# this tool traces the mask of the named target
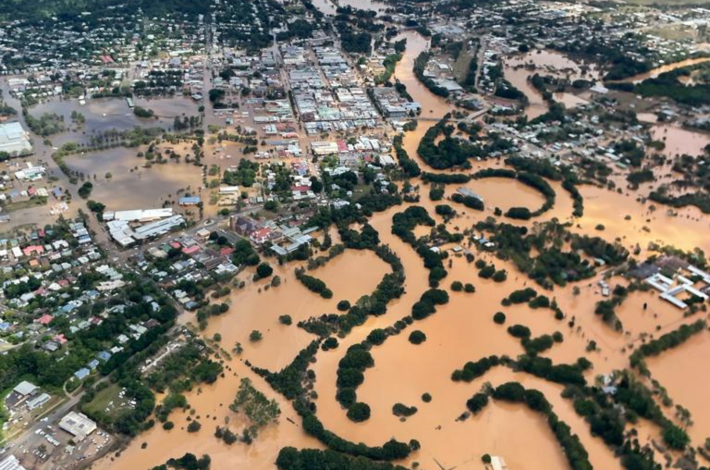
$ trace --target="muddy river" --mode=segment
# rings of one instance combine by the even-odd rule
[[[628,365],[628,351],[643,334],[661,334],[691,320],[652,293],[633,293],[617,311],[625,329],[615,333],[593,313],[595,303],[603,298],[597,283],[603,275],[548,292],[567,315],[564,321],[556,320],[551,309],[532,310],[523,305],[503,307],[500,301],[514,290],[533,285],[508,262],[477,254],[509,274],[503,284],[478,278],[476,269],[462,257],[452,257],[448,275],[441,285],[447,289],[452,281],[471,282],[477,289],[473,294],[451,292],[451,301],[431,316],[372,350],[376,366],[368,371],[357,395],[373,409],[369,422],[352,424],[335,398],[337,365],[348,346],[362,341],[373,328],[385,328],[409,314],[414,303],[428,287],[428,273],[418,255],[391,232],[392,216],[404,209],[402,205],[374,215],[370,221],[382,240],[400,256],[406,274],[405,295],[390,304],[386,315],[370,319],[345,337],[337,350],[318,353],[315,365],[318,414],[325,426],[344,438],[377,446],[392,437],[419,440],[423,447],[402,464],[413,466],[416,461],[425,468],[483,469],[480,458],[485,453],[504,457],[511,469],[566,470],[569,464],[542,417],[521,406],[494,403],[476,417],[457,422],[468,399],[487,382],[496,385],[513,380],[543,392],[561,419],[568,423],[587,449],[595,469],[620,470],[620,462],[575,412],[570,401],[561,398],[562,387],[500,366],[470,384],[452,382],[451,373],[468,361],[492,354],[515,356],[523,352],[522,345],[491,319],[495,311],[505,311],[509,324],[520,323],[529,326],[534,335],[561,331],[565,340],[544,354],[557,363],[571,363],[585,355],[595,364],[587,379]],[[293,275],[294,264],[274,269],[283,280],[279,287],[267,289],[268,281],[251,282],[251,271],[240,274],[247,286],[230,294],[231,311],[210,321],[205,338],[220,332],[222,348],[230,350],[239,342],[244,348],[243,354],[227,361],[227,378],[189,394],[187,399],[201,417],[203,429],[197,435],[185,432],[186,416],[176,413],[172,432],[157,427],[131,441],[118,461],[109,456],[96,464],[95,469],[114,470],[151,468],[185,452],[211,455],[214,468],[273,469],[276,455],[281,447],[320,448],[320,444],[304,434],[290,405],[245,366],[245,362],[278,371],[314,338],[294,324],[312,316],[335,312],[338,300],[354,301],[373,290],[389,267],[371,253],[348,251],[308,274],[323,279],[335,294],[328,301],[308,291]],[[664,210],[653,211],[630,195],[591,186],[581,186],[586,215],[572,220],[572,199],[556,182],[550,183],[557,194],[555,208],[524,224],[533,229],[537,220],[573,221],[570,231],[590,235],[599,234],[633,249],[637,245],[644,251],[650,242],[664,242],[686,249],[710,249],[707,220],[699,217],[670,216]],[[268,426],[251,446],[239,443],[230,447],[213,437],[213,426],[224,424],[226,417],[235,431],[244,424],[226,407],[234,398],[240,377],[251,377],[259,389],[279,402],[283,414],[278,424]],[[651,364],[655,376],[669,388],[669,392],[697,416],[695,444],[708,435],[710,419],[703,415],[702,388],[681,382],[681,351],[687,349],[692,357],[707,355],[708,340],[697,340]],[[427,40],[410,31],[397,38],[407,37],[407,52],[394,73],[423,108],[423,115],[439,118],[451,110],[445,101],[430,94],[413,76],[412,65],[417,55],[428,47]],[[542,204],[542,195],[515,181],[494,178],[468,182],[467,187],[483,196],[490,206],[536,208]],[[136,175],[130,172],[131,160],[117,155],[98,160],[128,178],[166,178],[161,168],[152,168]],[[463,210],[448,227],[453,231],[467,229],[491,213]],[[537,59],[551,61],[557,70],[574,69],[573,74],[582,74],[580,66],[548,53],[523,57],[520,64]],[[422,120],[416,130],[405,135],[404,144],[411,157],[417,159],[416,146],[431,122]],[[391,413],[395,402],[418,407],[418,413],[403,422]],[[416,328],[426,333],[427,341],[417,347],[408,342],[408,333]],[[429,200],[427,186],[422,186],[421,204],[433,215],[436,203]],[[264,340],[252,344],[248,338],[251,330],[260,330]],[[292,315],[294,326],[283,326],[277,319],[284,314]],[[129,160],[127,167],[111,167],[113,160]],[[593,339],[598,345],[598,352],[585,351]],[[501,165],[493,163],[475,163],[473,169]],[[431,404],[422,402],[422,393],[432,394]],[[194,321],[194,315],[183,315],[182,323]],[[78,158],[76,165],[91,157]],[[530,72],[521,68],[519,76]],[[653,426],[643,431],[652,434]]]

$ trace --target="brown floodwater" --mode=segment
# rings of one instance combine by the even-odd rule
[[[687,67],[703,63],[710,61],[710,58],[706,57],[701,57],[703,58],[688,59],[661,66],[645,73],[636,75],[622,80],[614,81],[610,81],[610,83],[638,83],[650,78],[656,78],[661,74],[675,70],[679,68]]]
[[[451,301],[431,316],[372,350],[376,367],[369,369],[357,395],[373,409],[369,422],[352,424],[335,400],[336,366],[348,347],[363,340],[373,328],[385,328],[409,314],[412,306],[428,287],[428,272],[412,248],[391,234],[392,215],[405,209],[406,204],[374,215],[370,221],[382,240],[400,256],[406,274],[405,295],[390,304],[385,315],[370,319],[349,334],[335,351],[319,352],[315,365],[318,416],[329,429],[349,440],[375,445],[394,437],[403,440],[418,438],[423,448],[403,464],[421,463],[426,468],[481,469],[480,456],[485,453],[503,456],[511,468],[568,469],[567,461],[542,417],[521,406],[493,402],[477,416],[461,422],[455,420],[465,409],[465,401],[487,382],[497,385],[513,379],[543,392],[561,419],[568,423],[587,449],[594,468],[617,470],[621,465],[601,440],[592,436],[586,423],[560,395],[563,387],[500,367],[469,384],[451,382],[450,374],[465,363],[491,354],[515,356],[523,352],[519,342],[506,333],[506,326],[517,322],[529,326],[535,335],[562,331],[565,340],[543,354],[557,363],[570,363],[583,356],[595,363],[587,378],[628,366],[628,348],[637,346],[639,335],[659,335],[688,320],[653,293],[633,293],[617,311],[624,324],[624,332],[614,332],[593,313],[595,303],[603,298],[597,284],[603,275],[576,283],[580,294],[571,295],[572,285],[544,293],[555,298],[568,318],[558,322],[550,309],[531,310],[525,305],[502,307],[501,300],[516,289],[534,285],[509,262],[476,253],[509,273],[506,283],[478,279],[477,270],[462,257],[453,257],[442,289],[455,280],[474,283],[476,294],[450,293]],[[389,267],[371,253],[350,250],[309,274],[324,280],[335,294],[329,301],[307,290],[293,275],[294,265],[274,268],[283,281],[279,287],[267,289],[268,280],[251,282],[252,269],[240,274],[247,286],[230,294],[231,311],[211,320],[203,335],[208,338],[219,332],[223,349],[229,351],[239,342],[244,348],[243,354],[226,362],[239,376],[229,373],[215,384],[187,394],[190,403],[197,411],[204,428],[197,436],[185,432],[186,415],[175,413],[176,428],[169,432],[156,427],[131,442],[119,460],[104,459],[96,465],[100,469],[149,468],[186,452],[211,454],[214,468],[240,468],[273,469],[276,455],[281,447],[317,448],[321,445],[300,431],[300,421],[287,403],[246,367],[243,361],[275,371],[285,366],[314,338],[295,326],[296,322],[325,313],[334,313],[339,299],[354,300],[372,291]],[[580,186],[585,202],[585,216],[571,220],[572,200],[557,181],[550,183],[557,194],[555,207],[537,219],[519,224],[533,228],[536,222],[555,218],[573,221],[572,232],[619,240],[625,247],[646,249],[649,242],[669,243],[684,249],[710,249],[710,240],[704,236],[710,225],[690,208],[673,217],[661,209],[654,212],[631,196],[591,186]],[[235,431],[243,425],[227,408],[243,375],[252,378],[259,389],[278,400],[284,413],[278,424],[267,427],[251,447],[239,444],[229,447],[213,438],[213,427],[229,417]],[[407,52],[394,73],[423,107],[423,116],[439,118],[452,109],[444,100],[429,93],[412,74],[413,59],[429,46],[426,40],[412,31],[399,36],[408,38]],[[485,179],[467,184],[491,205],[538,207],[543,203],[541,194],[513,180]],[[455,206],[461,214],[449,226],[450,231],[464,230],[491,214]],[[426,171],[431,171],[418,157],[415,148],[431,122],[421,120],[416,131],[405,134],[404,146]],[[677,397],[678,402],[691,409],[697,422],[706,422],[694,399],[701,399],[704,388],[683,384],[683,390],[695,388],[697,397]],[[393,404],[416,405],[420,412],[403,422],[391,413]],[[416,328],[426,333],[427,341],[418,347],[410,344],[406,337]],[[654,363],[654,375],[676,396],[670,385],[675,376],[665,377]],[[492,315],[500,309],[509,317],[505,327],[493,324]],[[422,204],[434,216],[434,203],[427,198],[428,188],[422,184]],[[569,67],[568,59],[551,54],[557,70]],[[474,170],[502,166],[501,162],[474,162]],[[252,329],[261,331],[264,339],[254,344],[248,338]],[[280,325],[278,316],[290,314],[295,325]],[[109,166],[116,160],[136,161],[117,155],[101,164]],[[585,351],[590,340],[597,342],[598,352]],[[434,397],[430,404],[423,403],[420,396],[426,392]],[[180,318],[183,323],[194,321],[194,313]],[[416,228],[417,236],[427,234],[429,228]],[[705,341],[697,354],[707,354]],[[594,229],[599,223],[606,227],[602,233]],[[652,434],[655,428],[651,425],[642,432]],[[674,373],[682,367],[673,365],[667,367]],[[142,170],[147,175],[161,168]]]
[[[652,126],[652,138],[665,142],[665,148],[663,152],[667,156],[672,157],[685,154],[693,156],[697,156],[704,153],[704,148],[710,144],[710,134],[685,129],[675,125],[659,125]]]
[[[695,335],[682,345],[676,348],[664,352],[661,356],[647,359],[647,363],[654,379],[658,380],[667,390],[675,405],[681,405],[689,410],[694,424],[687,429],[694,446],[703,446],[706,440],[710,435],[710,409],[707,405],[707,391],[710,386],[710,378],[702,364],[706,364],[710,353],[710,336],[706,331]],[[667,413],[672,416],[672,411],[668,409]]]
[[[538,73],[542,75],[551,75],[561,78],[565,77],[571,80],[582,78],[590,79],[598,77],[599,73],[595,65],[580,64],[574,61],[564,54],[549,50],[535,50],[525,54],[519,54],[505,58],[504,75],[507,80],[526,95],[529,103],[525,110],[528,119],[533,119],[547,112],[548,106],[542,97],[541,93],[530,84],[528,77]],[[563,103],[567,107],[572,108],[588,102],[570,93],[555,93],[554,97],[556,101]]]
[[[161,207],[164,200],[178,201],[178,190],[191,188],[192,194],[197,194],[202,184],[200,169],[191,164],[170,162],[163,164],[154,164],[149,168],[144,168],[145,159],[135,156],[141,149],[133,149],[120,147],[103,151],[72,155],[64,159],[71,169],[85,174],[94,186],[90,197],[105,204],[108,210],[122,210]],[[111,173],[111,178],[106,178],[106,173]]]
[[[544,204],[545,200],[541,193],[534,189],[514,179],[513,178],[485,178],[472,181],[463,186],[468,188],[483,198],[485,206],[490,209],[499,208],[504,211],[512,207],[526,207],[533,211],[538,209]]]

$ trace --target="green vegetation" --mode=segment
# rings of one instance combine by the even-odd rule
[[[280,450],[276,463],[279,470],[329,470],[333,469],[344,470],[407,470],[403,467],[385,462],[374,462],[363,457],[352,457],[330,450],[322,450],[310,449],[298,450],[292,447],[286,447]]]
[[[459,381],[470,382],[482,376],[492,368],[502,364],[501,360],[498,356],[492,355],[493,356],[486,357],[474,362],[467,362],[462,369],[455,370],[451,375],[452,380],[457,382]]]
[[[395,153],[399,161],[400,166],[406,175],[410,177],[417,177],[421,175],[421,170],[418,165],[417,162],[410,158],[407,151],[403,147],[403,139],[401,135],[394,136],[393,143]]]
[[[256,177],[259,171],[259,164],[243,158],[238,163],[236,170],[230,171],[231,170],[224,171],[223,178],[224,184],[231,186],[238,186],[251,187],[255,183]]]
[[[547,423],[561,446],[570,465],[573,470],[593,470],[588,458],[588,453],[581,443],[577,435],[572,434],[570,427],[560,420],[543,394],[537,390],[527,389],[517,382],[511,382],[500,385],[491,392],[493,399],[517,403],[523,403],[532,410],[540,413],[547,418]]]
[[[154,113],[152,110],[140,107],[141,106],[135,106],[133,110],[134,115],[140,118],[152,118],[154,117]]]
[[[413,71],[416,77],[427,89],[436,95],[446,98],[449,96],[449,92],[446,88],[438,86],[434,80],[426,76],[425,75],[425,70],[431,56],[430,52],[422,51],[415,60]]]
[[[311,291],[318,294],[322,297],[326,299],[332,298],[333,294],[331,290],[327,288],[326,284],[321,280],[312,276],[305,274],[305,269],[301,268],[297,268],[295,271],[297,279],[307,288]]]
[[[429,247],[422,239],[417,240],[413,231],[418,225],[422,225],[431,227],[435,226],[435,221],[429,215],[425,208],[418,206],[410,206],[403,212],[398,213],[393,216],[393,220],[392,233],[414,248],[419,256],[424,260],[425,267],[429,270],[429,280],[430,286],[435,287],[447,274],[440,254],[434,252]]]
[[[181,457],[176,459],[174,458],[169,459],[165,464],[154,467],[150,470],[167,470],[170,468],[177,470],[209,470],[211,465],[211,459],[209,455],[204,455],[198,459],[196,456],[190,453],[186,453]]]
[[[64,120],[62,116],[54,113],[44,113],[38,118],[36,118],[29,113],[26,109],[23,109],[23,113],[27,124],[31,131],[42,137],[46,137],[64,131]]]
[[[419,155],[430,167],[437,169],[446,169],[457,167],[470,168],[469,158],[480,157],[485,157],[483,150],[478,146],[453,136],[455,129],[453,125],[448,124],[450,115],[447,115],[439,122],[427,130],[420,142],[417,150]],[[436,141],[442,136],[441,140]]]
[[[692,106],[700,106],[710,104],[710,85],[705,83],[693,84],[688,85],[681,82],[678,78],[690,76],[691,72],[702,66],[701,65],[675,69],[661,74],[655,78],[649,78],[634,87],[634,92],[645,97],[667,97],[681,104]]]
[[[426,342],[426,336],[423,332],[419,330],[416,330],[411,332],[409,338],[409,342],[415,345],[417,345],[422,344],[425,340]]]
[[[234,413],[244,412],[251,425],[245,431],[250,438],[255,438],[259,429],[272,422],[276,421],[281,412],[279,407],[275,400],[270,400],[261,392],[254,387],[250,379],[246,378],[242,378],[240,382],[240,386],[234,401],[229,407]]]
[[[392,411],[395,416],[404,418],[409,417],[417,413],[418,409],[414,406],[407,406],[401,403],[397,403],[393,406]]]
[[[694,335],[706,330],[706,322],[703,320],[699,320],[693,323],[681,325],[678,329],[665,334],[642,345],[630,355],[630,361],[631,367],[638,369],[644,375],[651,375],[644,360],[647,357],[657,356],[665,351],[676,347],[682,344]]]
[[[578,250],[590,257],[602,259],[607,265],[618,265],[625,261],[630,253],[620,243],[610,244],[601,238],[575,234],[568,231],[565,226],[554,220],[537,225],[531,233],[526,227],[519,227],[503,223],[498,224],[490,218],[475,225],[476,230],[490,233],[490,240],[495,243],[495,252],[499,258],[513,261],[517,268],[543,287],[549,289],[555,284],[563,286],[570,282],[592,277],[595,273],[595,268],[588,260],[581,258]],[[572,251],[562,251],[562,240],[570,240]],[[538,256],[531,256],[534,248]]]
[[[82,184],[82,186],[78,189],[78,193],[81,198],[86,199],[89,197],[93,188],[93,184],[91,182],[87,181]]]

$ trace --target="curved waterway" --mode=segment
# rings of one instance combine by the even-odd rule
[[[375,328],[385,328],[410,314],[412,306],[428,287],[428,272],[416,252],[391,233],[393,215],[404,210],[407,204],[374,215],[370,221],[384,243],[400,256],[406,277],[404,296],[390,304],[385,315],[371,318],[340,341],[339,349],[318,353],[315,365],[318,415],[328,429],[347,439],[377,446],[392,437],[419,440],[423,447],[402,464],[412,466],[416,461],[426,468],[482,469],[480,458],[485,453],[503,456],[513,469],[566,470],[570,467],[543,418],[524,407],[494,402],[478,416],[462,421],[455,420],[465,409],[465,402],[488,381],[494,385],[513,380],[543,392],[558,414],[580,438],[595,469],[618,470],[621,464],[599,438],[592,436],[587,423],[575,413],[571,402],[561,397],[562,387],[500,366],[470,384],[452,382],[450,374],[466,362],[492,354],[518,355],[523,352],[519,342],[491,320],[495,311],[504,310],[510,323],[527,324],[536,335],[561,331],[565,340],[544,354],[557,363],[572,363],[584,355],[595,364],[586,379],[629,365],[627,348],[644,332],[667,332],[686,319],[648,292],[631,296],[619,311],[626,329],[623,333],[614,332],[593,313],[595,303],[602,299],[597,283],[603,275],[577,283],[579,295],[571,296],[572,285],[549,293],[569,316],[565,321],[556,320],[549,309],[532,310],[523,305],[503,308],[500,301],[514,290],[534,285],[510,263],[485,254],[478,255],[508,272],[508,280],[501,284],[479,278],[473,264],[453,255],[442,287],[447,289],[453,280],[475,284],[475,294],[451,293],[451,303],[439,308],[437,313],[372,350],[376,366],[368,371],[357,395],[372,407],[372,419],[358,424],[350,422],[335,399],[336,367],[348,347],[363,340]],[[281,287],[266,289],[268,281],[251,282],[251,270],[239,275],[248,285],[230,294],[231,310],[220,317],[212,318],[204,336],[210,338],[219,331],[226,351],[239,341],[244,347],[243,355],[225,360],[226,378],[187,394],[188,401],[201,417],[202,429],[198,434],[186,433],[187,415],[177,411],[171,418],[176,428],[168,432],[157,426],[133,440],[117,459],[112,454],[94,465],[100,470],[147,469],[187,452],[211,455],[213,468],[275,469],[275,459],[281,447],[323,448],[301,430],[301,422],[288,402],[250,371],[245,362],[276,371],[287,365],[314,337],[295,326],[298,321],[334,311],[338,300],[354,300],[372,290],[389,268],[369,253],[347,252],[310,274],[323,279],[336,295],[328,301],[309,291],[294,277],[294,264],[274,269],[282,279]],[[706,219],[672,218],[661,211],[654,213],[631,196],[584,185],[585,216],[574,221],[571,231],[594,236],[596,225],[605,225],[604,239],[617,239],[626,247],[661,241],[687,249],[710,249]],[[244,423],[227,408],[233,400],[241,377],[250,377],[262,392],[278,401],[283,413],[278,423],[267,426],[252,445],[238,444],[229,447],[213,436],[213,428],[229,419],[232,430],[240,431]],[[413,76],[412,67],[417,54],[429,47],[428,41],[413,31],[398,36],[407,39],[407,50],[394,74],[423,107],[423,116],[440,118],[453,109],[446,101],[433,95]],[[471,182],[471,187],[503,207],[521,204],[536,209],[541,199],[515,182],[492,179]],[[537,220],[570,220],[573,202],[558,182],[550,182],[557,194],[555,207]],[[422,135],[435,121],[420,121],[416,131],[405,134],[404,145],[411,157],[419,160],[423,170],[431,171],[417,156],[417,146]],[[471,211],[457,205],[460,214],[448,228],[454,232],[465,230],[491,213]],[[391,413],[395,402],[418,407],[419,413],[402,422]],[[408,343],[407,336],[416,328],[427,334],[427,341],[418,347]],[[425,185],[419,205],[424,206],[439,224],[443,221],[434,212],[436,202],[429,201]],[[248,335],[255,328],[265,336],[258,344],[249,343]],[[483,167],[501,166],[501,162],[474,162],[474,171]],[[278,316],[291,314],[294,326],[280,325]],[[426,405],[420,398],[423,393],[432,393],[433,401]],[[600,349],[590,353],[585,350],[592,339]],[[180,322],[194,321],[194,314],[185,314]],[[534,230],[536,220],[520,223]],[[646,302],[650,306],[645,313],[640,306]]]
[[[620,80],[610,81],[608,83],[638,83],[650,78],[657,78],[660,74],[668,72],[681,68],[705,63],[710,61],[710,57],[703,57],[699,58],[688,59],[661,66],[644,73],[640,74]]]

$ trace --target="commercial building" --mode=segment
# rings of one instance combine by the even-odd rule
[[[108,222],[107,225],[111,237],[121,246],[125,248],[137,242],[163,235],[180,226],[185,222],[184,218],[180,215],[174,215],[162,220],[157,220],[135,228],[130,225],[128,221],[116,219]]]
[[[0,461],[0,470],[27,470],[19,462],[19,460],[13,455],[9,455]]]
[[[108,221],[115,220],[129,222],[139,222],[143,223],[173,216],[173,208],[162,208],[160,209],[153,209],[117,211],[105,211],[103,217],[104,221]]]
[[[80,442],[84,440],[88,436],[95,431],[97,427],[96,423],[83,414],[72,411],[70,412],[61,419],[59,423],[59,427],[73,436],[75,441]]]
[[[19,122],[12,122],[8,123],[0,124],[0,152],[4,152],[14,156],[25,155],[32,152],[32,147],[29,138],[29,134],[24,130]]]
[[[21,381],[13,390],[15,393],[24,398],[26,397],[35,395],[39,389],[37,386],[27,381]]]

